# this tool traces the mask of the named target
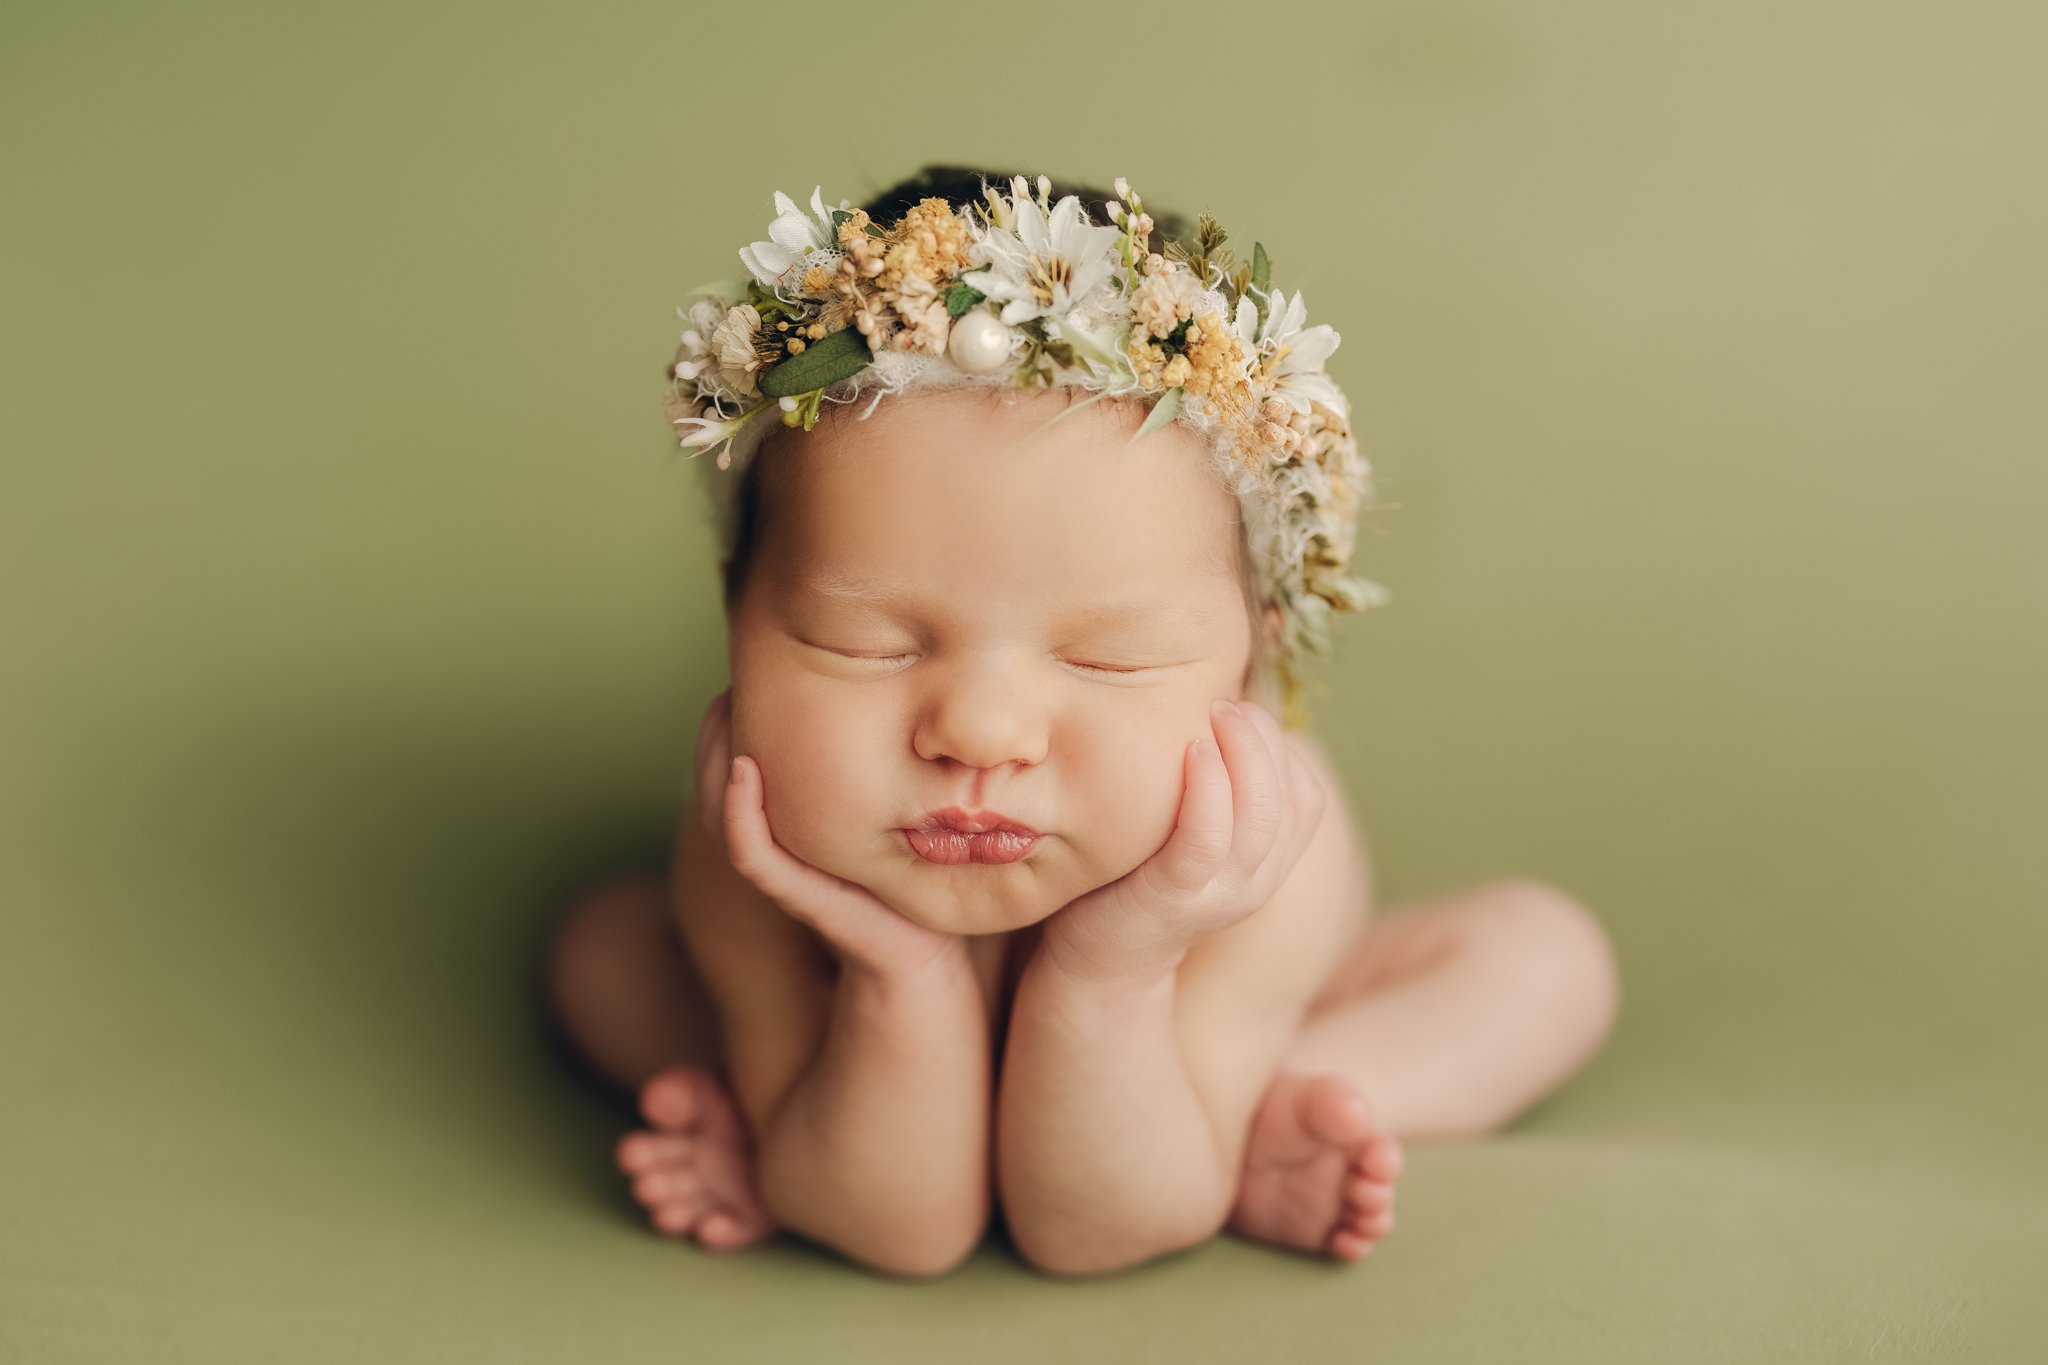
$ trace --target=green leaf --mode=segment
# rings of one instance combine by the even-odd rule
[[[946,293],[946,304],[949,317],[956,319],[984,300],[987,296],[966,283],[956,283]]]
[[[832,224],[835,229],[839,226],[848,221],[854,216],[852,212],[835,208],[829,211]]]
[[[1069,405],[1042,424],[1030,434],[1034,436],[1044,431],[1071,414],[1110,396],[1109,390],[1098,390],[1089,398]]]
[[[1152,431],[1172,421],[1178,414],[1182,406],[1183,388],[1175,387],[1166,390],[1154,406],[1145,421],[1126,445],[1134,444]]]
[[[807,346],[805,350],[764,371],[758,383],[763,396],[771,398],[794,396],[822,388],[861,371],[872,363],[873,356],[862,334],[855,328],[847,327]]]
[[[1268,309],[1268,299],[1266,295],[1270,287],[1270,262],[1262,243],[1255,242],[1251,282],[1258,292],[1255,300],[1259,322],[1263,325]]]
[[[1121,357],[1113,353],[1092,335],[1068,323],[1065,339],[1075,353],[1101,367],[1112,372],[1119,372],[1126,368]]]

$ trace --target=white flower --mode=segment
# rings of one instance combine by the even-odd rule
[[[742,430],[754,414],[750,412],[731,418],[716,418],[694,417],[675,419],[674,425],[685,429],[679,438],[681,447],[699,447],[700,451],[720,447],[716,462],[720,470],[730,469],[731,451],[728,442]]]
[[[1254,382],[1262,391],[1279,397],[1298,413],[1308,413],[1311,400],[1321,401],[1342,414],[1350,410],[1342,393],[1324,372],[1324,362],[1338,347],[1341,336],[1325,323],[1303,329],[1305,310],[1299,290],[1290,298],[1276,290],[1269,296],[1267,314],[1262,326],[1258,321],[1256,304],[1248,292],[1239,299],[1232,325],[1253,359]]]
[[[757,280],[774,291],[793,268],[807,266],[813,253],[837,248],[838,239],[830,210],[823,204],[820,186],[815,188],[810,201],[813,217],[807,217],[787,195],[778,190],[773,197],[778,215],[768,228],[769,240],[756,242],[739,252],[742,261]]]
[[[761,367],[761,359],[754,347],[754,339],[759,330],[761,319],[759,312],[750,304],[740,304],[727,310],[714,328],[710,340],[709,353],[720,379],[744,395],[759,392],[754,373]]]
[[[972,252],[975,264],[988,263],[992,268],[970,276],[973,287],[1001,305],[1000,321],[1012,327],[1033,318],[1062,316],[1110,278],[1119,263],[1115,247],[1122,234],[1117,228],[1090,225],[1085,219],[1079,196],[1068,195],[1053,207],[1050,217],[1029,197],[1014,198],[1011,226],[990,228],[979,237]]]
[[[673,373],[679,379],[696,381],[704,370],[714,364],[710,337],[724,317],[725,309],[716,299],[707,297],[694,300],[686,314],[680,308],[677,313],[691,324],[680,336],[681,343]]]
[[[755,376],[760,364],[753,350],[752,338],[759,328],[760,314],[750,305],[729,306],[714,294],[696,299],[686,313],[679,309],[678,315],[686,318],[691,326],[682,333],[672,373],[676,379],[692,384],[702,397],[720,403],[742,401],[758,392]]]

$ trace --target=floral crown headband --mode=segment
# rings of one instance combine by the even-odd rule
[[[1008,195],[982,181],[984,201],[957,211],[944,197],[926,197],[891,224],[875,223],[863,209],[828,208],[815,188],[808,217],[779,190],[767,238],[738,252],[753,278],[743,288],[719,281],[695,289],[669,379],[668,414],[692,456],[716,450],[719,471],[746,465],[770,429],[766,413],[811,430],[823,401],[848,402],[873,390],[864,418],[885,393],[962,385],[1073,386],[1097,391],[1051,420],[1106,397],[1130,394],[1157,400],[1132,441],[1173,420],[1207,437],[1212,469],[1238,497],[1261,589],[1281,610],[1284,625],[1274,663],[1290,715],[1300,717],[1298,655],[1329,653],[1329,613],[1361,611],[1390,599],[1383,586],[1347,574],[1358,514],[1371,505],[1371,472],[1349,430],[1349,402],[1322,368],[1340,338],[1328,325],[1305,327],[1301,296],[1269,291],[1269,258],[1257,242],[1250,263],[1234,264],[1222,229],[1204,213],[1194,242],[1147,250],[1154,221],[1121,176],[1104,208],[1112,226],[1096,226],[1073,194],[1049,205],[1050,178],[1015,176]],[[735,533],[732,494],[715,482],[727,551]]]

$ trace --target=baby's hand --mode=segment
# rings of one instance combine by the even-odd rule
[[[1193,745],[1184,765],[1184,788],[1175,831],[1156,854],[1123,878],[1080,897],[1048,918],[1042,949],[1063,968],[1076,975],[1101,979],[1171,970],[1195,942],[1244,919],[1272,898],[1308,845],[1328,799],[1319,780],[1287,744],[1276,719],[1248,699],[1210,714],[1221,748],[1207,738]]]
[[[730,687],[711,701],[698,734],[695,763],[700,813],[708,830],[721,839],[731,866],[786,913],[815,930],[843,964],[893,979],[970,968],[965,938],[933,931],[898,914],[864,887],[825,872],[793,856],[776,841],[766,819],[762,771],[751,757],[731,755]]]

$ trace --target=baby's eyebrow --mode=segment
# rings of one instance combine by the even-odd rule
[[[882,607],[923,607],[927,604],[915,593],[832,570],[817,570],[799,576],[796,585],[800,592]],[[1165,618],[1201,625],[1211,624],[1215,618],[1208,610],[1189,603],[1149,598],[1114,601],[1094,601],[1072,613],[1079,620],[1114,622],[1137,621]]]

